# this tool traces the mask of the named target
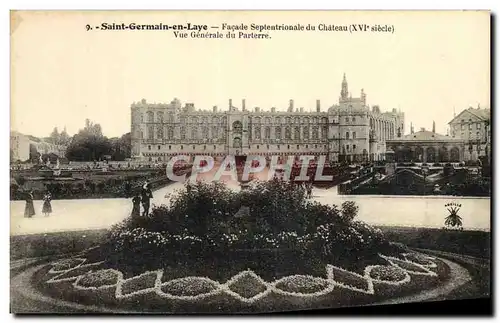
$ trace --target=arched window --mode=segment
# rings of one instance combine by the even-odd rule
[[[198,118],[194,116],[192,117],[191,118],[191,123],[195,123],[194,124],[198,123]]]
[[[165,114],[161,111],[157,112],[157,122],[159,123],[163,123],[164,115]]]
[[[345,137],[346,139],[350,139],[350,135],[349,132],[346,132],[346,136]]]
[[[163,139],[164,136],[163,131],[163,127],[159,126],[161,127],[158,127],[157,132],[157,138],[159,139]]]
[[[309,140],[309,127],[307,126],[303,128],[303,138],[307,140],[308,138]]]
[[[328,130],[327,126],[323,126],[322,131],[322,137],[323,139],[327,139],[328,134]]]
[[[212,130],[211,137],[213,138],[217,138],[218,136],[218,129],[220,129],[216,126],[212,126]]]
[[[171,127],[169,127],[167,131],[168,140],[169,139],[173,139],[174,137],[174,129]]]
[[[294,123],[299,124],[300,122],[300,118],[299,117],[295,117],[294,119]]]
[[[210,138],[209,137],[209,131],[207,126],[203,126],[202,129],[202,135],[204,139]]]
[[[312,129],[312,139],[316,140],[319,139],[319,130],[317,126],[314,126]]]
[[[198,128],[195,126],[193,126],[191,130],[191,139],[198,139]]]
[[[149,126],[148,131],[148,139],[152,140],[153,138],[154,140],[154,128],[153,126]]]
[[[185,140],[186,138],[186,129],[183,125],[180,129],[180,136],[181,140]]]
[[[214,123],[214,124],[219,122],[219,118],[215,116],[213,117],[212,118],[212,123]]]
[[[240,138],[239,137],[235,137],[237,138],[234,138],[233,143],[233,148],[240,148],[242,147],[242,143]]]
[[[271,122],[271,118],[267,117],[265,119],[265,123],[268,124],[272,123]]]
[[[153,123],[154,121],[154,113],[152,111],[148,111],[147,114],[147,122],[149,123]]]
[[[299,140],[300,138],[300,127],[295,127],[294,132],[294,138],[295,140]]]
[[[281,135],[282,135],[281,131],[281,127],[280,126],[276,126],[278,127],[275,127],[275,135],[276,139],[281,139]]]
[[[233,131],[233,132],[238,133],[242,133],[242,123],[239,121],[235,121],[235,123],[234,121],[232,125]]]
[[[255,130],[255,139],[261,139],[261,130],[259,126],[256,126],[254,132]]]
[[[186,122],[186,120],[184,116],[181,116],[179,119],[180,124],[185,124]]]
[[[289,126],[288,125],[285,129],[285,138],[287,139],[291,139],[291,130]]]
[[[271,128],[268,126],[266,126],[265,129],[265,139],[270,139],[271,135]]]

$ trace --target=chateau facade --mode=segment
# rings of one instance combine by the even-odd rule
[[[177,98],[167,104],[148,103],[145,99],[131,105],[132,158],[147,161],[168,161],[172,156],[180,154],[192,155],[199,154],[216,156],[233,155],[326,155],[328,159],[333,161],[350,160],[381,160],[385,158],[386,146],[384,141],[404,135],[404,114],[394,109],[390,112],[382,112],[378,106],[368,107],[363,89],[359,98],[354,98],[349,94],[347,81],[344,74],[338,103],[322,112],[320,101],[316,101],[315,112],[309,112],[302,108],[296,108],[292,99],[286,111],[279,111],[274,107],[265,112],[258,107],[248,110],[243,99],[240,107],[234,106],[230,98],[227,110],[221,111],[215,106],[211,111],[196,109],[193,103],[187,103],[183,106]]]

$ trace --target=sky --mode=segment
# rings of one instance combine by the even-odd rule
[[[177,97],[183,103],[194,103],[196,108],[211,109],[214,105],[227,110],[229,98],[237,108],[245,98],[247,108],[260,107],[265,110],[273,107],[285,111],[291,98],[297,107],[314,110],[318,98],[323,111],[337,102],[340,94],[342,77],[345,72],[352,97],[358,97],[362,88],[366,92],[368,105],[379,105],[383,112],[395,108],[405,112],[407,133],[411,122],[417,130],[423,127],[431,129],[434,120],[437,132],[446,134],[448,121],[470,106],[490,106],[490,17],[488,12],[322,12],[318,11],[298,12],[216,12],[19,12],[11,17],[11,130],[38,136],[48,136],[54,127],[65,128],[71,136],[84,126],[86,117],[101,125],[104,134],[109,137],[119,136],[130,131],[130,104],[144,98],[150,102],[168,102]],[[326,25],[375,24],[394,26],[394,33],[306,31],[269,31],[270,39],[176,39],[171,31],[86,31],[86,25],[96,26],[105,23],[170,24],[206,24],[211,27],[226,24],[279,24]]]

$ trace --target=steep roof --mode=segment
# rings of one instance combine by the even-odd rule
[[[453,138],[451,137],[425,130],[422,130],[417,132],[405,135],[404,136],[400,138],[396,138],[392,140],[387,140],[390,141],[459,141],[460,139]]]
[[[476,117],[480,120],[485,120],[483,121],[490,120],[491,118],[491,110],[488,108],[474,108],[470,107],[472,108],[465,109],[450,121],[448,124],[450,124],[459,119],[462,118],[464,114],[470,114]]]

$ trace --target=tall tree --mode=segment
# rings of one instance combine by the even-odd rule
[[[59,142],[60,145],[68,145],[71,139],[68,134],[65,126],[63,130],[60,134],[59,139],[60,139]]]
[[[50,139],[51,143],[56,144],[58,144],[60,140],[60,136],[57,127],[55,127],[52,132],[50,136]]]
[[[73,137],[68,147],[66,156],[68,160],[89,161],[95,161],[103,159],[105,155],[109,155],[111,152],[111,144],[108,138],[104,137],[102,133],[102,127],[98,124],[94,124],[88,119],[86,118],[85,127],[76,134]]]

